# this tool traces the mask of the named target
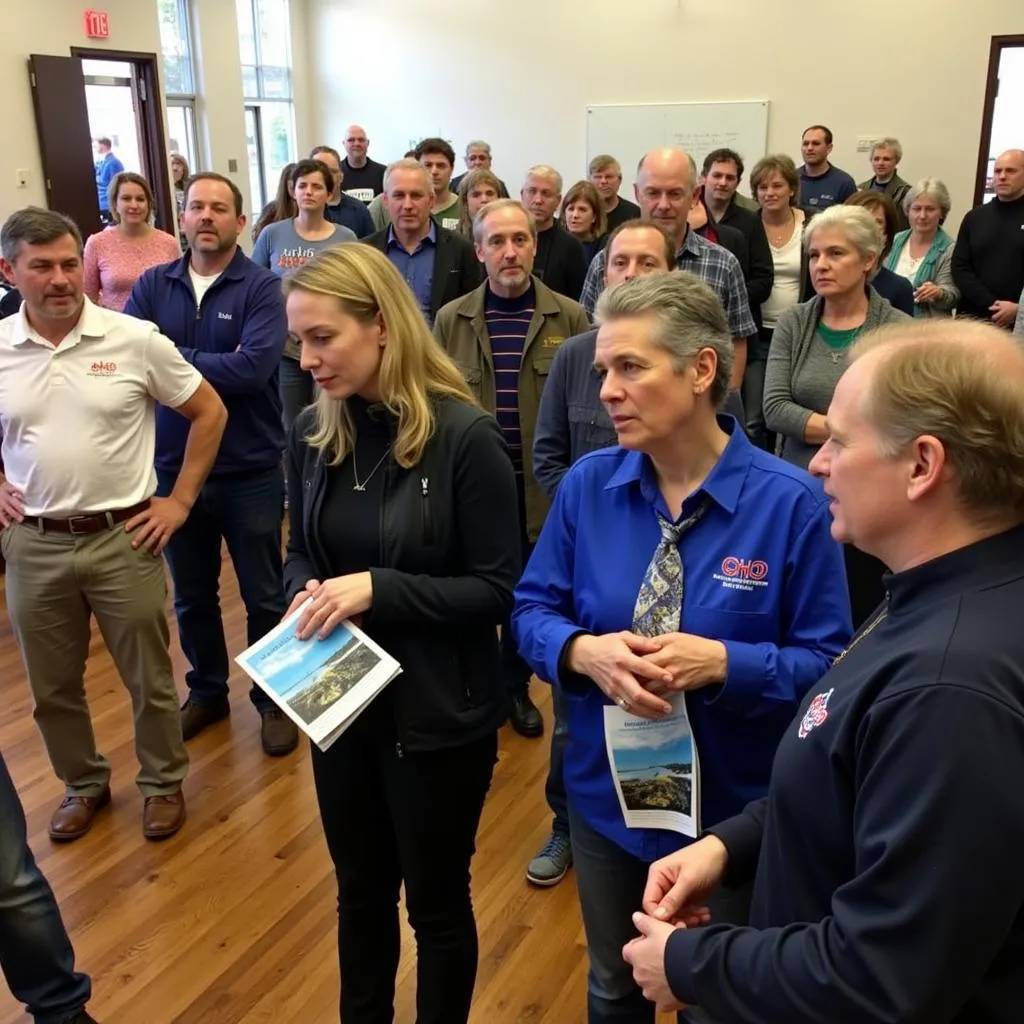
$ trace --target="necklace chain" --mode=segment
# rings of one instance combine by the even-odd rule
[[[354,448],[352,452],[352,463],[354,482],[353,490],[363,492],[366,490],[366,485],[389,456],[392,448],[390,444],[387,449],[367,476],[361,482],[359,479]]]
[[[855,637],[852,641],[833,661],[833,667],[841,661],[866,637],[887,617],[888,611],[888,606],[886,605],[878,616],[861,632]]]

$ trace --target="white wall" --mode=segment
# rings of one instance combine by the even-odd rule
[[[362,123],[371,139],[371,155],[382,162],[402,155],[410,139],[436,133],[453,141],[459,154],[469,138],[482,137],[493,143],[496,170],[515,192],[526,167],[538,161],[555,165],[569,183],[585,175],[585,108],[587,104],[770,99],[769,150],[788,152],[799,161],[800,131],[812,122],[826,122],[835,132],[834,162],[861,180],[870,174],[867,154],[856,154],[856,136],[896,135],[906,150],[900,174],[910,181],[931,174],[945,179],[953,199],[952,227],[972,201],[990,36],[1024,31],[1022,0],[868,0],[832,8],[818,0],[729,0],[728,4],[683,0],[521,0],[513,5],[492,5],[470,0],[425,4],[418,0],[309,0],[309,70],[319,130],[324,139],[338,145],[349,122]]]

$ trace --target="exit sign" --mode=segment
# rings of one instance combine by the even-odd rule
[[[109,37],[109,12],[90,9],[85,9],[84,14],[85,30],[87,38],[96,38],[105,39]]]

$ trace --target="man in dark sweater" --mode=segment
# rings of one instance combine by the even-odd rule
[[[770,296],[774,282],[774,262],[760,215],[739,205],[737,201],[737,191],[742,180],[744,169],[742,157],[734,150],[723,148],[712,151],[706,158],[702,169],[700,183],[703,187],[703,201],[708,214],[716,227],[724,226],[738,230],[746,239],[747,259],[744,274],[751,311],[756,323],[760,327],[760,306]],[[720,239],[719,243],[736,252]]]
[[[583,248],[579,241],[556,223],[555,216],[562,199],[562,177],[556,170],[546,165],[536,165],[528,170],[521,192],[522,202],[533,217],[537,230],[537,246],[533,273],[552,290],[575,301],[579,298],[587,271],[587,262]]]
[[[358,125],[349,125],[344,142],[346,157],[341,164],[345,182],[345,193],[355,199],[367,204],[383,191],[383,179],[386,166],[367,158],[369,142],[365,129]]]
[[[588,169],[588,178],[597,190],[601,198],[607,221],[607,229],[610,233],[620,224],[629,220],[641,218],[641,211],[638,205],[620,196],[619,191],[622,185],[622,175],[621,168],[617,160],[609,154],[600,154],[591,160]]]
[[[947,1021],[956,1024],[1017,1024],[1024,999],[1024,799],[1024,641],[1019,610],[1024,599],[1024,408],[1024,353],[990,324],[928,319],[890,326],[860,342],[827,410],[831,437],[811,464],[832,500],[833,536],[881,558],[890,568],[886,601],[807,696],[778,749],[768,796],[716,826],[699,842],[652,865],[634,940],[623,950],[645,995],[665,1010],[689,1003],[721,1021],[851,1024]],[[702,905],[718,884],[737,885],[755,879],[750,927],[711,924]]]
[[[828,159],[833,147],[833,135],[830,129],[823,125],[813,125],[804,131],[801,142],[801,150],[804,162],[800,169],[800,205],[815,211],[842,203],[858,189],[851,175],[830,163]]]
[[[246,611],[248,644],[254,643],[278,624],[285,611],[281,538],[284,507],[282,456],[285,441],[278,370],[289,331],[279,277],[250,261],[237,243],[245,224],[240,191],[230,179],[210,171],[191,177],[183,223],[190,247],[183,259],[146,270],[134,286],[124,313],[155,324],[212,385],[228,409],[228,421],[214,466],[184,524],[171,539],[165,552],[174,587],[174,603],[182,649],[191,666],[185,677],[190,692],[181,712],[182,737],[187,741],[230,714],[229,679],[231,669],[218,598],[222,543],[227,545]],[[186,420],[175,411],[159,407],[156,422],[157,495],[168,495],[186,454]],[[298,743],[298,729],[254,683],[249,696],[261,717],[261,743],[268,756],[287,755]]]
[[[961,294],[958,314],[988,320],[1005,329],[1012,331],[1019,307],[1018,299],[1024,286],[1024,149],[1007,150],[996,159],[993,176],[995,199],[968,212],[962,221],[952,257],[953,279]]]

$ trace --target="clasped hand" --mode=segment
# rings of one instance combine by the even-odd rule
[[[580,635],[573,642],[569,652],[569,668],[592,679],[609,698],[633,714],[648,718],[659,718],[671,713],[672,705],[662,698],[666,695],[724,681],[727,661],[724,643],[685,633],[672,633],[653,638],[643,637],[629,631],[598,636]]]
[[[314,579],[308,580],[304,589],[295,596],[285,617],[294,613],[303,603],[312,598],[309,605],[296,624],[296,636],[304,641],[316,634],[319,639],[325,639],[344,619],[357,619],[371,608],[373,597],[372,578],[370,572],[359,572],[321,581]]]

